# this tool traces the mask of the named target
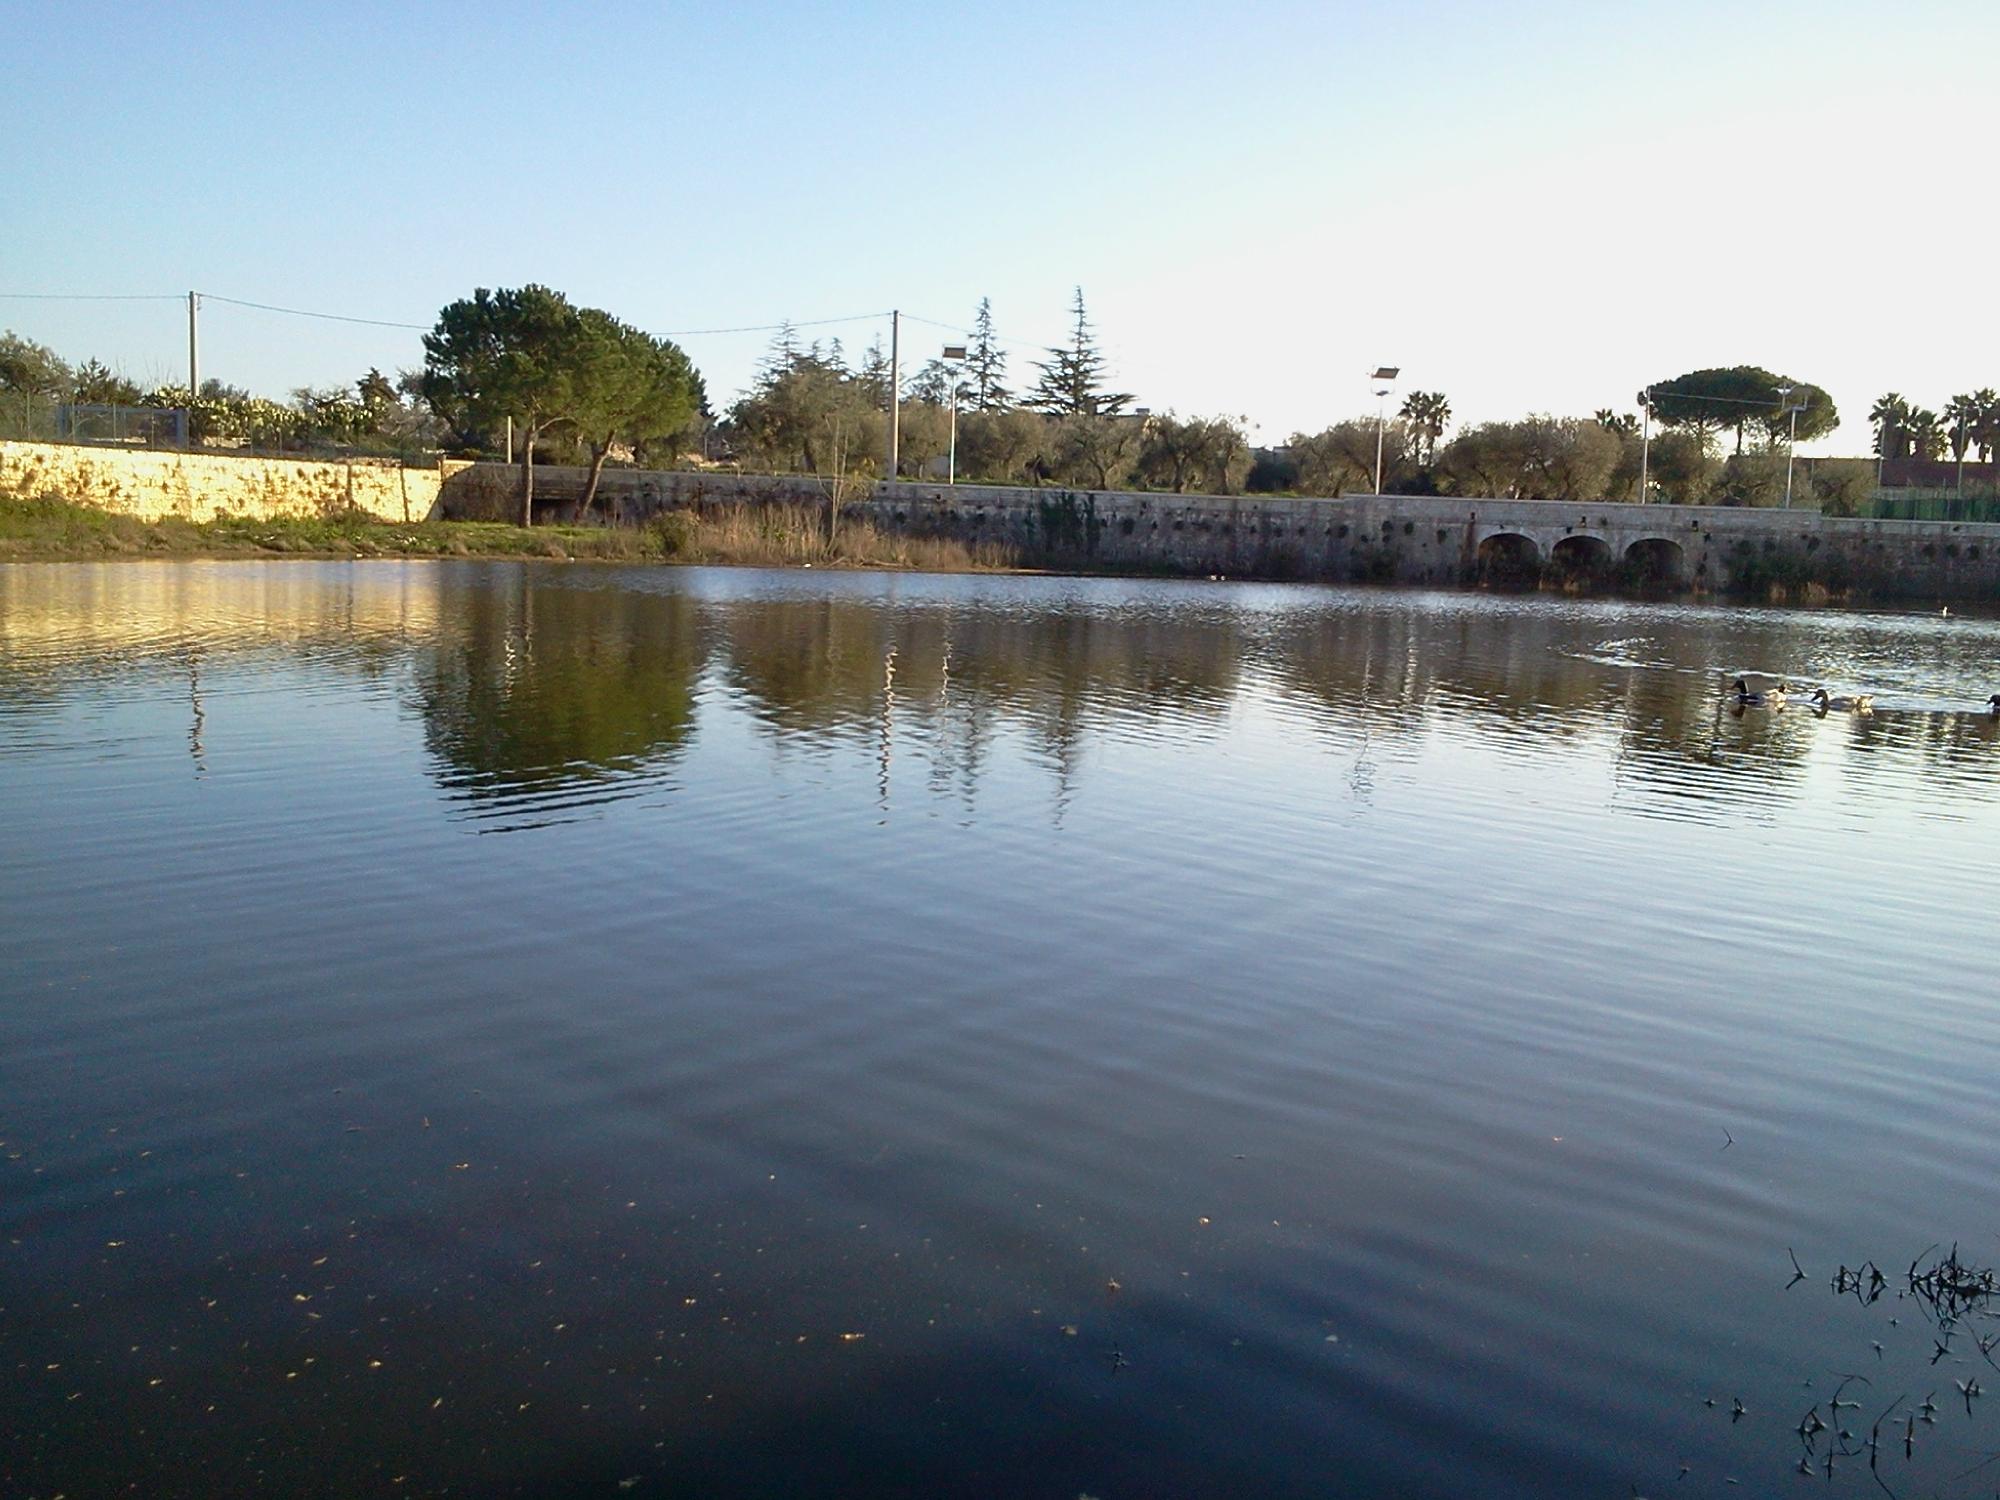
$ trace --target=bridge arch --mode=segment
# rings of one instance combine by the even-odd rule
[[[1479,541],[1476,557],[1478,579],[1483,582],[1506,584],[1532,583],[1538,580],[1541,567],[1541,549],[1533,538],[1520,532],[1496,531]]]
[[[1556,541],[1550,552],[1550,561],[1560,573],[1572,577],[1602,574],[1610,571],[1614,560],[1613,550],[1609,542],[1602,537],[1590,534],[1571,534]]]
[[[1623,560],[1626,570],[1637,582],[1658,584],[1678,584],[1685,581],[1686,566],[1684,549],[1678,541],[1661,536],[1634,540],[1626,547]]]

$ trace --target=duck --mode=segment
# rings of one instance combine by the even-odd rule
[[[1996,719],[2000,719],[2000,692],[1990,696],[1988,702],[1992,716]]]
[[[1786,688],[1781,682],[1764,689],[1753,688],[1745,678],[1739,676],[1733,684],[1732,694],[1738,706],[1751,707],[1782,707],[1786,700]]]
[[[1747,669],[1739,669],[1722,673],[1729,692],[1747,691],[1754,692],[1763,692],[1775,690],[1781,693],[1789,691],[1789,685],[1782,675]]]
[[[1873,694],[1865,694],[1830,696],[1824,686],[1813,693],[1812,704],[1819,713],[1834,712],[1852,712],[1858,714],[1871,714],[1873,707]]]

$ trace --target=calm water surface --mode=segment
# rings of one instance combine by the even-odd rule
[[[1838,1462],[1826,1491],[1988,1494],[2000,1409],[1952,1386],[1988,1372],[1969,1333],[1939,1359],[1902,1269],[1935,1240],[1999,1261],[2000,739],[1975,707],[2000,687],[2000,624],[1987,620],[1227,585],[374,563],[0,567],[0,1493],[10,1495],[1500,1496],[1777,1494],[1799,1480],[1799,1419],[1853,1370],[1856,1439],[1897,1394],[1896,1441]],[[1717,673],[1744,665],[1878,691],[1874,717],[1722,710]],[[1875,1259],[1892,1285],[1873,1307],[1829,1291],[1837,1267]],[[1941,1408],[1904,1457],[1901,1421],[1933,1389]]]

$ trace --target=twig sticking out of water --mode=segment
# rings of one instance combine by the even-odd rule
[[[1835,1295],[1854,1294],[1864,1307],[1878,1300],[1887,1285],[1887,1279],[1871,1259],[1851,1271],[1843,1265],[1838,1267],[1832,1286]]]
[[[1992,1268],[1975,1268],[1960,1262],[1955,1243],[1948,1254],[1925,1265],[1921,1254],[1911,1265],[1908,1275],[1909,1291],[1941,1327],[1948,1328],[1968,1313],[1981,1307],[2000,1293],[2000,1279]]]

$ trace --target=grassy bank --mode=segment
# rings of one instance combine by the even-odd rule
[[[668,513],[640,528],[545,526],[531,528],[484,522],[389,523],[360,516],[285,520],[146,521],[51,497],[24,500],[0,497],[0,561],[253,556],[537,558],[728,565],[896,568],[932,571],[991,571],[1011,567],[1012,557],[1001,547],[879,533],[866,520],[844,519],[830,543],[825,512],[785,507],[733,507]]]

